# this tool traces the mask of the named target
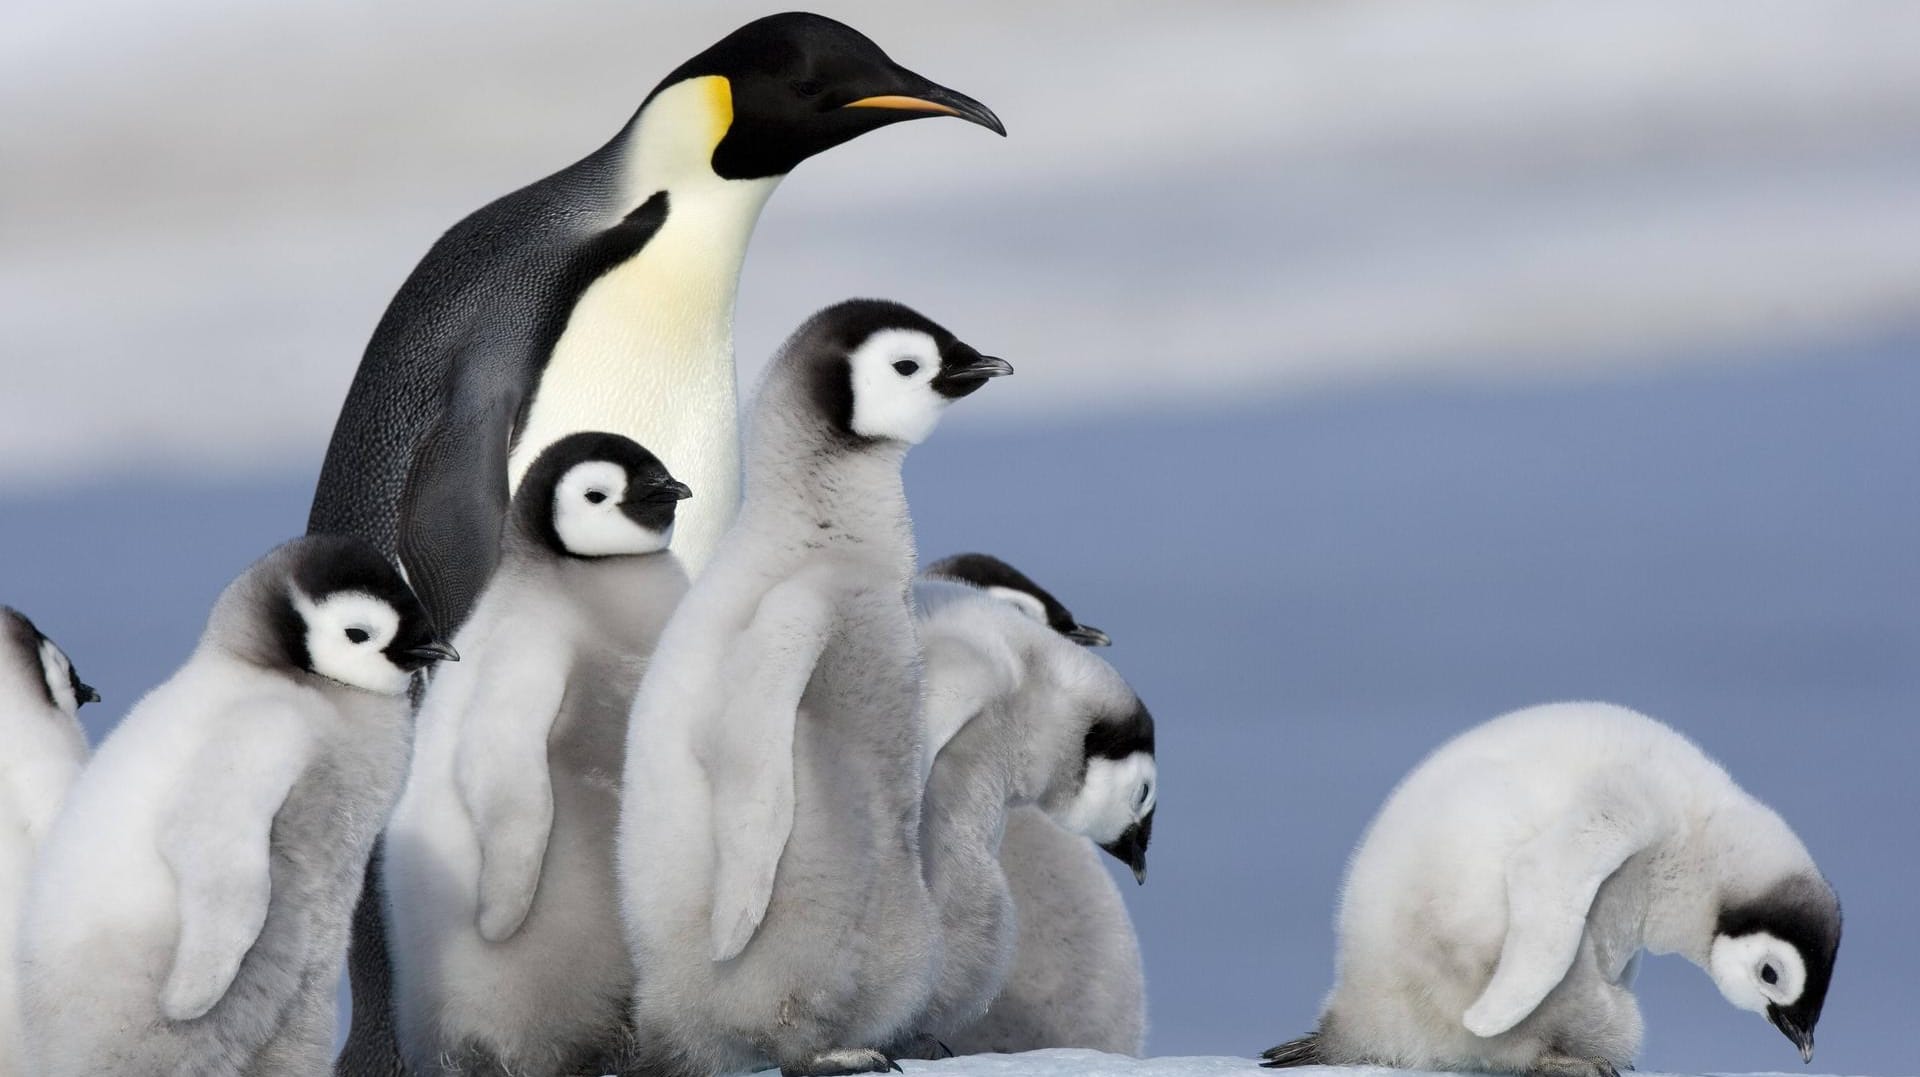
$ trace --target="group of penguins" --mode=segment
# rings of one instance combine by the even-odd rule
[[[951,114],[1005,134],[986,106],[904,69],[849,26],[794,12],[753,21],[673,71],[605,148],[474,213],[443,236],[403,286],[376,330],[334,432],[306,535],[270,551],[225,588],[190,659],[137,704],[90,758],[75,711],[96,697],[61,650],[14,610],[0,618],[0,941],[1,1075],[105,1075],[712,1075],[776,1066],[790,1077],[882,1072],[904,1059],[1067,1046],[1139,1054],[1147,1021],[1138,943],[1099,849],[1143,879],[1157,801],[1154,718],[1122,676],[1091,650],[1109,640],[1013,565],[981,553],[919,565],[901,466],[949,407],[1013,368],[891,300],[845,300],[809,317],[774,355],[738,431],[730,324],[738,274],[755,218],[779,179],[805,158],[898,119]],[[1642,951],[1679,953],[1704,968],[1731,1003],[1763,1014],[1810,1057],[1842,930],[1838,898],[1789,827],[1680,734],[1624,708],[1585,702],[1516,711],[1455,737],[1395,789],[1352,858],[1339,911],[1337,979],[1314,1032],[1266,1052],[1267,1066],[1345,1063],[1611,1077],[1637,1053],[1642,1021],[1630,986]],[[352,1034],[335,1062],[335,989],[345,965],[353,979]]]

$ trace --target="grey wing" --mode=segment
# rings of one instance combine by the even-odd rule
[[[1505,1033],[1527,1017],[1565,976],[1575,961],[1601,887],[1626,861],[1660,836],[1660,818],[1635,789],[1598,790],[1510,854],[1505,868],[1509,909],[1506,933],[1493,977],[1462,1017],[1463,1026],[1477,1036],[1490,1037]]]

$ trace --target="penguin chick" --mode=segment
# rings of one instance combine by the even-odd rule
[[[1111,637],[1100,629],[1080,623],[1061,601],[1029,577],[1004,560],[984,553],[965,553],[947,557],[928,566],[921,575],[926,578],[949,579],[972,585],[1012,604],[1018,609],[1077,643],[1091,647],[1105,647],[1111,644]]]
[[[613,863],[628,712],[643,669],[665,622],[687,588],[687,574],[667,547],[679,501],[691,495],[650,452],[619,434],[581,433],[561,439],[541,454],[515,498],[499,569],[454,642],[465,660],[436,677],[421,706],[412,771],[384,839],[399,1038],[412,1072],[545,1076],[624,1072],[633,969],[622,938]]]
[[[0,606],[0,742],[7,746],[0,754],[0,1077],[19,1077],[18,977],[13,944],[37,849],[44,839],[69,788],[87,760],[87,741],[76,716],[79,706],[99,700],[99,694],[82,681],[68,657],[24,615],[10,607]]]
[[[1351,863],[1340,908],[1338,977],[1315,1033],[1266,1052],[1268,1066],[1353,1063],[1415,1068],[1608,1077],[1631,1063],[1641,1040],[1641,1016],[1630,987],[1639,952],[1678,953],[1707,971],[1728,1001],[1766,1015],[1809,1059],[1841,935],[1839,900],[1793,831],[1684,737],[1644,715],[1604,703],[1563,703],[1513,712],[1471,730],[1438,749],[1400,783],[1370,826]]]
[[[1086,837],[1067,831],[1036,805],[1011,807],[998,857],[1012,897],[1017,933],[1013,963],[985,1015],[941,1043],[955,1054],[1014,1053],[1067,1046],[1135,1056],[1144,1053],[1147,1019],[1144,970],[1137,934],[1118,888]],[[1052,593],[1008,563],[990,555],[974,553],[947,557],[923,570],[923,577],[953,579],[980,587],[1084,646],[1106,646],[1110,641],[1106,632],[1082,624]]]
[[[735,522],[666,629],[637,695],[628,741],[619,852],[623,915],[636,966],[635,1031],[661,1073],[701,1075],[777,1064],[789,1076],[879,1071],[892,1063],[881,1051],[920,1013],[938,962],[939,924],[923,878],[918,838],[923,770],[920,657],[908,592],[915,551],[900,469],[908,448],[928,435],[947,406],[1012,368],[973,349],[930,320],[897,303],[854,299],[813,315],[784,345],[764,376],[749,418],[744,499]]]
[[[282,545],[247,570],[219,596],[197,648],[179,671],[140,701],[112,733],[75,784],[42,849],[20,935],[27,1072],[44,1077],[121,1073],[207,1076],[324,1072],[332,1051],[336,987],[368,851],[401,786],[410,736],[406,693],[414,672],[453,653],[437,639],[419,603],[384,555],[357,539],[309,537]]]
[[[1037,805],[1066,830],[1093,838],[1144,877],[1145,855],[1156,799],[1153,721],[1138,697],[1111,666],[1006,601],[971,586],[930,578],[916,586],[927,669],[927,728],[933,761],[926,788],[921,830],[927,880],[941,914],[945,959],[918,1031],[939,1041],[955,1037],[986,1012],[1012,964],[1017,934],[1013,897],[998,857],[1010,808]]]

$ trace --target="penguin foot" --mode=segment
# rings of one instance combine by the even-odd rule
[[[928,1033],[920,1033],[907,1037],[893,1045],[892,1052],[897,1058],[934,1061],[943,1058],[956,1057],[956,1053],[943,1041]]]
[[[1620,1077],[1618,1069],[1608,1060],[1597,1058],[1581,1058],[1552,1051],[1548,1051],[1537,1057],[1529,1068],[1526,1077]]]
[[[895,1060],[884,1052],[866,1048],[835,1048],[820,1052],[798,1063],[783,1063],[780,1068],[782,1077],[844,1077],[855,1074],[894,1072],[904,1072]]]

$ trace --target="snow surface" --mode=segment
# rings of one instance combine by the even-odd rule
[[[975,1055],[929,1062],[904,1061],[900,1064],[907,1073],[925,1073],[945,1077],[1226,1077],[1230,1075],[1273,1077],[1280,1071],[1262,1069],[1254,1059],[1217,1056],[1159,1057],[1140,1059],[1088,1050],[1060,1049],[1009,1055]],[[1423,1077],[1426,1071],[1398,1070],[1381,1067],[1302,1067],[1284,1071],[1285,1077]],[[1658,1077],[1662,1075],[1636,1072],[1635,1077]],[[1435,1074],[1430,1077],[1459,1077]],[[1791,1077],[1810,1077],[1805,1073]]]

